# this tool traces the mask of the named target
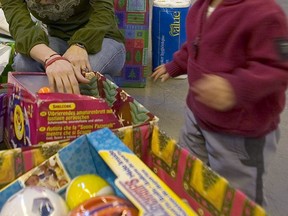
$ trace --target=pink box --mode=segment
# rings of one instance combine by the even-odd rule
[[[48,86],[48,79],[44,73],[32,73],[10,72],[8,75],[8,82],[10,86],[8,89],[9,105],[7,112],[7,124],[5,132],[7,139],[7,145],[13,148],[28,146],[58,140],[73,140],[81,135],[89,133],[98,129],[106,127],[112,129],[114,129],[136,123],[126,118],[130,117],[131,106],[136,110],[142,110],[137,107],[137,102],[114,84],[98,73],[95,72],[97,79],[97,86],[94,90],[99,92],[98,96],[94,97],[83,95],[60,93],[38,93],[39,89],[44,86]],[[143,119],[143,123],[148,122],[155,117],[148,112],[141,113],[134,113],[133,117],[138,115]],[[122,100],[124,97],[128,102]],[[143,114],[145,118],[142,118]]]
[[[4,125],[6,113],[7,107],[7,95],[3,90],[3,93],[0,85],[0,150],[2,147],[4,136]]]

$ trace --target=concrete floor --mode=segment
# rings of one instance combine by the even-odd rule
[[[171,79],[164,83],[158,82],[154,83],[148,78],[146,88],[125,88],[125,90],[154,114],[160,118],[159,125],[162,130],[169,136],[177,140],[179,130],[183,123],[183,113],[185,102],[185,98],[188,86],[187,84],[187,80],[183,80]],[[282,114],[282,121],[280,125],[282,132],[277,156],[272,163],[268,171],[268,177],[265,183],[267,190],[267,200],[269,204],[268,211],[269,215],[276,216],[288,216],[288,186],[287,182],[288,176],[288,149],[287,145],[288,135],[288,101],[286,108]],[[288,14],[288,0],[277,0],[287,13]],[[287,102],[288,100],[288,93],[287,95]]]

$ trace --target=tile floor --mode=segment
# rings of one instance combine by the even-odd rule
[[[168,136],[178,139],[178,133],[183,121],[183,113],[185,102],[185,98],[188,86],[186,80],[171,79],[164,83],[158,82],[155,83],[148,79],[147,84],[145,88],[125,88],[125,90],[141,103],[149,110],[160,118],[159,124],[162,130],[166,132]],[[282,121],[280,125],[282,133],[277,156],[271,165],[266,183],[267,191],[267,200],[269,204],[269,208],[267,209],[270,215],[275,216],[288,216],[288,186],[287,182],[288,176],[288,149],[287,145],[288,135],[288,103],[282,115]],[[288,14],[288,0],[277,0],[287,13]],[[287,95],[287,102],[288,100],[288,93]]]

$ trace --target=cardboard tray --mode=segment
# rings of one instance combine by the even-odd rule
[[[39,181],[37,184],[57,192],[64,197],[66,189],[71,181],[78,176],[86,174],[94,174],[99,175],[105,179],[114,189],[117,196],[128,199],[139,209],[139,215],[151,215],[196,216],[196,213],[170,188],[154,173],[126,146],[119,140],[111,130],[105,128],[80,137],[75,140],[63,148],[55,155],[51,157],[43,163],[22,176],[0,191],[0,209],[8,198],[23,188],[30,185],[31,181],[28,179],[37,177]],[[43,169],[48,169],[52,170],[58,178],[43,178]]]
[[[147,124],[140,127],[121,128],[114,131],[114,134],[131,150],[167,185],[182,199],[186,200],[195,212],[199,215],[209,216],[216,215],[239,216],[262,216],[266,215],[265,210],[251,200],[240,191],[232,187],[227,180],[220,176],[204,164],[198,159],[191,155],[175,143],[177,142],[169,137],[156,126]],[[74,173],[74,176],[80,174],[95,171],[93,167],[88,166],[89,161],[80,159],[77,154],[89,154],[81,148],[75,151],[70,145],[63,148],[63,152],[65,152],[65,161],[73,163],[75,167],[82,167],[80,173]],[[10,195],[21,188],[21,184],[13,183],[0,191],[0,203],[3,204],[8,197],[8,191]],[[20,167],[20,163],[16,166],[7,167],[7,171],[13,172]],[[76,142],[82,141],[83,146],[87,144],[88,140],[81,137]],[[6,158],[0,155],[0,161],[6,161]],[[34,157],[35,153],[31,153],[31,157]],[[0,166],[2,174],[3,165]],[[34,163],[34,167],[40,164]],[[68,172],[73,174],[72,170]],[[15,156],[14,161],[17,161]],[[109,146],[112,144],[106,144]]]

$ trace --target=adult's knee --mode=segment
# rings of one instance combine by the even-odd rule
[[[43,68],[42,64],[27,56],[25,56],[21,54],[17,54],[14,59],[14,62],[12,66],[14,71],[21,72],[43,72],[44,70],[44,66]]]

